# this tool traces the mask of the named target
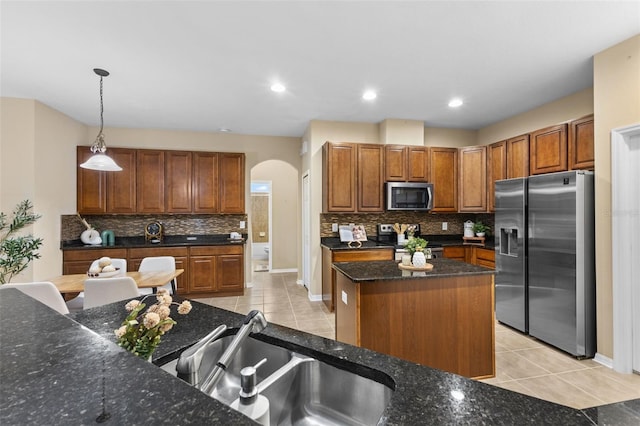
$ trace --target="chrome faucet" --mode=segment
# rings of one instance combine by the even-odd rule
[[[227,330],[227,325],[220,325],[220,326],[182,353],[176,365],[177,377],[194,386],[198,386],[200,381],[199,372],[205,349],[209,343],[215,340]]]
[[[260,311],[252,310],[244,319],[242,325],[229,346],[222,355],[215,366],[211,371],[208,376],[204,378],[203,382],[198,386],[200,390],[209,395],[212,393],[216,385],[223,375],[229,364],[232,360],[240,346],[246,339],[250,333],[260,333],[268,324],[264,316]]]

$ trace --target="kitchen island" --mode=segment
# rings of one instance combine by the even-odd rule
[[[56,425],[60,424],[95,425],[97,417],[105,412],[111,415],[106,424],[166,425],[211,424],[229,425],[255,424],[247,418],[155,366],[176,357],[181,350],[203,337],[220,323],[237,327],[245,316],[195,302],[191,314],[177,317],[178,324],[166,335],[154,355],[154,365],[136,357],[116,346],[113,332],[124,316],[123,303],[116,303],[64,316],[14,289],[0,290],[0,314],[3,324],[0,337],[0,425]],[[391,378],[394,391],[378,424],[388,425],[431,424],[486,424],[497,425],[532,424],[593,425],[591,420],[616,408],[611,406],[580,411],[527,396],[382,354],[276,325],[270,324],[255,338],[296,350],[346,370],[360,374],[361,366],[380,372],[377,376]],[[618,414],[625,415],[622,407]]]
[[[417,363],[473,378],[487,378],[495,376],[495,335],[493,270],[450,259],[441,258],[428,260],[434,267],[431,271],[418,273],[400,270],[396,261],[358,262],[334,263],[333,268],[337,271],[336,290],[336,340],[370,349]]]

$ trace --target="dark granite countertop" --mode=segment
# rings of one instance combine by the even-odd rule
[[[332,237],[321,237],[321,246],[325,247],[333,251],[346,250],[369,249],[393,249],[394,246],[386,243],[382,243],[371,239],[362,242],[362,246],[358,248],[356,242],[352,243],[352,247],[348,247],[348,243],[340,241],[340,238]]]
[[[396,261],[341,262],[333,263],[333,268],[342,273],[354,282],[360,282],[390,280],[421,279],[448,277],[467,275],[487,275],[494,274],[496,270],[479,266],[456,260],[444,258],[434,258],[427,261],[435,267],[430,271],[424,272],[424,276],[416,276],[400,269]]]
[[[123,303],[116,303],[84,311],[65,317],[13,289],[0,290],[0,314],[3,325],[0,334],[0,424],[96,424],[95,418],[102,412],[102,386],[104,381],[106,411],[112,415],[107,424],[253,424],[250,420],[149,363],[133,356],[116,346],[113,332],[124,316]],[[592,425],[600,419],[611,419],[613,424],[628,424],[636,418],[638,403],[634,401],[583,410],[577,410],[540,400],[456,375],[273,324],[269,325],[257,338],[292,349],[345,369],[361,373],[365,370],[361,366],[377,371],[373,378],[384,383],[390,378],[396,388],[379,424],[391,425],[426,424],[461,424],[498,425],[533,424]],[[176,357],[179,351],[198,340],[218,325],[238,326],[244,316],[193,301],[193,310],[189,315],[176,317],[178,323],[163,339],[154,356],[154,364],[161,364]],[[452,391],[462,392],[462,399],[452,397]]]
[[[460,246],[465,245],[461,235],[422,235],[421,237],[428,241],[428,246],[432,246],[436,245],[441,246]],[[325,247],[333,251],[342,250],[349,250],[356,249],[355,244],[351,244],[355,247],[348,247],[347,243],[342,243],[338,237],[321,237],[321,246]],[[361,248],[372,249],[383,249],[394,248],[396,245],[389,243],[376,241],[375,236],[374,236],[363,243]],[[489,249],[494,249],[495,246],[493,237],[489,236],[485,241],[485,245],[482,247]]]
[[[243,234],[241,240],[231,240],[228,234],[210,234],[208,235],[186,235],[164,236],[161,242],[157,243],[146,242],[144,236],[132,237],[116,237],[114,246],[92,245],[86,245],[79,240],[70,240],[61,242],[61,250],[71,250],[85,249],[90,250],[94,249],[115,248],[146,248],[169,247],[194,246],[225,245],[231,245],[246,244],[247,234]]]

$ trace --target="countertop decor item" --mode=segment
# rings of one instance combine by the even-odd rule
[[[473,227],[473,231],[474,231],[476,236],[480,237],[484,237],[486,233],[490,230],[490,227],[484,224],[480,221],[474,223]]]
[[[36,222],[41,216],[32,212],[33,206],[29,200],[24,200],[17,205],[12,214],[12,219],[10,219],[2,212],[0,212],[0,284],[4,284],[10,282],[13,277],[23,271],[28,265],[31,260],[40,258],[40,254],[37,251],[42,244],[42,238],[34,238],[31,234],[15,236],[15,233],[28,226]]]
[[[154,242],[158,243],[162,241],[163,235],[163,225],[159,222],[151,222],[145,226],[145,240],[148,242]]]
[[[419,246],[422,249],[426,248],[426,247],[428,243],[429,242],[424,239],[419,237],[415,237],[409,240],[408,240],[406,246],[405,244],[405,249],[406,249],[412,257],[415,252]]]
[[[109,72],[102,69],[96,68],[93,70],[100,78],[100,129],[95,141],[91,147],[91,151],[94,155],[85,162],[79,165],[82,168],[101,171],[120,171],[123,169],[115,163],[115,161],[106,155],[107,148],[104,139],[103,129],[104,123],[103,115],[104,111],[103,102],[103,77],[109,76]]]
[[[412,262],[413,266],[417,268],[421,268],[425,266],[426,264],[426,260],[425,256],[423,252],[423,247],[419,246],[417,246],[415,251],[412,257]]]
[[[123,322],[120,328],[114,331],[120,346],[145,360],[149,359],[160,342],[161,336],[170,330],[177,322],[170,317],[170,305],[177,305],[178,314],[187,315],[192,309],[191,303],[186,300],[179,304],[174,301],[166,289],[160,288],[155,295],[146,296],[140,301],[136,299],[129,301],[124,307],[130,313]],[[144,312],[146,298],[155,296],[157,301]]]

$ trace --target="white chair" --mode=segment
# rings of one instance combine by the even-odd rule
[[[85,281],[84,288],[84,309],[87,309],[123,300],[135,298],[140,295],[136,282],[133,278],[125,276],[126,277],[102,278],[89,278]]]
[[[84,292],[80,292],[78,296],[66,302],[67,307],[71,312],[75,312],[80,311],[84,309]],[[114,267],[118,268],[118,273],[114,277],[126,276],[127,268],[127,263],[126,259],[112,258],[111,261]],[[91,269],[98,265],[99,259],[92,262],[89,269]]]
[[[0,287],[1,289],[14,288],[35,299],[46,305],[62,314],[68,314],[69,312],[62,296],[53,283],[49,282],[33,282],[29,283],[4,284]]]
[[[158,256],[156,257],[147,257],[143,258],[138,269],[139,272],[162,271],[176,271],[175,258],[171,256]],[[161,287],[164,288],[171,294],[176,294],[176,280],[175,278]],[[144,288],[140,290],[140,294],[149,294],[156,292],[157,288]]]

